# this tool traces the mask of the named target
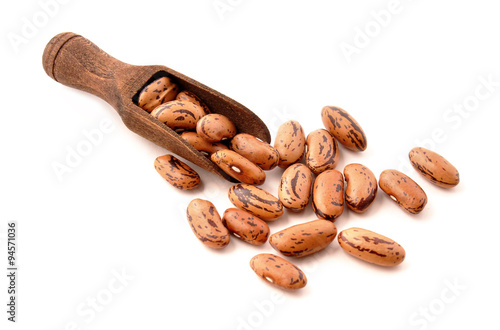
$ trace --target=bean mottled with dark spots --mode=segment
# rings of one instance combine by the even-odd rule
[[[305,135],[302,127],[298,121],[291,120],[284,123],[279,127],[275,140],[274,148],[278,151],[280,159],[278,166],[282,168],[286,168],[292,164],[300,162],[303,157],[305,149]]]
[[[412,214],[418,214],[423,210],[427,202],[427,196],[422,188],[418,184],[405,174],[396,170],[390,169],[382,172],[379,179],[379,187],[387,194],[404,210]]]
[[[227,117],[220,114],[212,113],[207,115],[200,119],[196,126],[196,131],[199,136],[210,142],[218,142],[224,140],[229,139],[236,135],[237,131],[236,127],[232,121]]]
[[[235,208],[229,208],[223,213],[222,221],[225,227],[236,237],[247,243],[254,245],[262,245],[267,241],[270,231],[269,226],[264,221],[245,211]]]
[[[181,91],[183,92],[179,92],[175,98],[177,100],[184,101],[188,101],[193,103],[204,109],[205,115],[211,113],[210,109],[206,105],[198,96],[191,92],[187,91]]]
[[[202,138],[195,132],[190,132],[186,131],[181,133],[180,136],[196,149],[207,156],[210,156],[214,153],[220,150],[226,150],[229,148],[222,143],[218,142],[210,142]]]
[[[382,266],[395,266],[403,262],[405,258],[405,251],[403,247],[390,238],[384,236],[368,230],[354,227],[341,231],[338,236],[338,241],[340,245],[346,252],[355,257],[368,262]]]
[[[349,164],[344,169],[344,175],[346,182],[345,202],[350,209],[357,213],[363,213],[371,206],[375,199],[377,194],[377,179],[371,170],[360,164]]]
[[[239,208],[244,210],[265,221],[273,221],[280,217],[283,213],[283,205],[277,198],[268,192],[258,187],[247,184],[236,184],[231,187],[228,192],[228,197],[232,204]]]
[[[172,155],[165,155],[156,158],[154,164],[156,171],[167,181],[172,185],[177,188],[182,190],[186,190],[193,189],[199,186],[201,181],[200,177],[197,172],[187,165]]]
[[[410,161],[413,167],[429,181],[443,188],[452,188],[459,184],[460,179],[458,170],[442,156],[435,152],[421,147],[415,147],[410,151],[409,156]]]
[[[258,139],[252,135],[245,133],[241,133],[234,136],[231,140],[230,145],[230,149],[236,152],[260,167],[264,170],[270,170],[276,167],[279,161],[279,153],[274,147],[269,144]]]
[[[191,102],[187,101],[174,100],[169,102],[164,103],[156,108],[151,113],[151,115],[172,129],[178,131],[190,130],[195,128],[198,122],[205,114],[204,109]]]
[[[305,287],[307,283],[307,279],[302,270],[290,262],[276,255],[267,253],[263,253],[255,256],[251,259],[250,264],[251,267],[257,275],[269,283],[279,288],[289,290],[296,290]]]
[[[266,178],[265,172],[258,166],[239,154],[231,150],[227,149],[228,150],[220,150],[211,155],[211,160],[226,173],[237,180],[244,183],[258,185],[263,184]]]
[[[174,83],[167,77],[161,77],[145,87],[139,94],[138,102],[138,106],[147,111],[150,112],[163,103],[168,102],[172,100],[177,96],[178,86]]]
[[[367,140],[364,131],[355,119],[346,111],[338,107],[332,106],[324,106],[321,112],[322,121],[325,127],[344,147],[354,151],[364,151],[367,146]]]
[[[333,241],[337,233],[337,228],[333,222],[326,220],[319,219],[289,227],[270,236],[269,242],[274,249],[286,256],[295,257],[304,257],[324,249]]]
[[[344,202],[344,179],[342,173],[336,170],[328,170],[318,175],[314,181],[312,202],[313,210],[320,219],[334,221],[343,214]]]
[[[300,163],[289,166],[283,173],[280,182],[278,193],[278,199],[282,202],[283,206],[292,211],[298,212],[306,208],[309,203],[311,193],[311,189],[313,181],[313,174],[306,165]]]
[[[219,214],[214,206],[210,201],[199,199],[194,199],[189,204],[187,208],[187,218],[193,232],[202,243],[211,248],[220,249],[226,246],[230,241],[230,236],[228,230],[223,224]]]
[[[306,141],[307,148],[306,159],[306,164],[313,173],[317,175],[326,170],[335,169],[336,166],[339,160],[339,153],[337,141],[333,137],[326,129],[318,129],[308,134]]]

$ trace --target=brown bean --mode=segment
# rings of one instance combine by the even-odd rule
[[[318,129],[308,134],[306,141],[307,148],[306,159],[306,164],[313,173],[317,175],[326,170],[335,169],[336,166],[339,160],[339,153],[337,141],[333,137],[326,129]]]
[[[345,147],[354,151],[364,151],[367,146],[367,140],[364,131],[355,119],[347,112],[339,107],[329,106],[324,106],[321,112],[321,118],[326,129]]]
[[[371,263],[383,266],[395,266],[401,263],[405,258],[405,250],[397,243],[391,239],[384,236],[368,230],[354,227],[341,231],[338,236],[338,241],[340,245],[346,252],[355,257]]]
[[[187,218],[193,232],[202,243],[211,248],[220,249],[226,246],[230,241],[230,236],[228,231],[224,226],[220,217],[220,216],[215,207],[210,201],[199,199],[194,199],[189,204],[187,208]]]
[[[205,113],[203,109],[192,102],[186,101],[172,100],[174,101],[167,102],[159,106],[152,111],[151,115],[172,129],[179,132],[181,131],[194,129],[198,121],[203,117]]]
[[[278,166],[282,168],[286,168],[290,165],[299,162],[303,158],[305,147],[305,135],[302,126],[296,120],[291,120],[284,123],[279,127],[275,140],[274,148],[278,151],[280,159]]]
[[[409,213],[416,214],[420,213],[424,208],[427,202],[427,197],[423,189],[414,181],[406,175],[396,170],[386,170],[381,173],[379,180],[379,187],[387,194],[402,208]]]
[[[178,93],[175,99],[177,100],[184,101],[188,101],[193,103],[204,109],[205,115],[211,113],[210,109],[206,105],[198,96],[191,92],[187,91],[183,91]]]
[[[228,198],[235,206],[246,211],[263,220],[268,221],[273,221],[280,217],[283,213],[283,205],[278,199],[268,192],[258,187],[247,184],[236,184],[231,187],[228,192]]]
[[[244,157],[233,151],[228,149],[229,150],[220,150],[211,155],[211,160],[225,172],[232,177],[244,183],[258,185],[263,184],[266,178],[265,172],[259,167]]]
[[[251,259],[250,264],[251,267],[258,276],[275,286],[282,289],[293,290],[299,289],[305,287],[307,283],[307,279],[302,270],[290,262],[276,255],[267,253],[263,253],[255,256]]]
[[[156,158],[154,164],[155,169],[163,178],[175,187],[182,190],[186,190],[193,189],[199,186],[201,181],[200,177],[197,172],[187,165],[172,155],[165,155]]]
[[[337,228],[333,222],[320,219],[292,226],[271,235],[269,239],[269,242],[274,249],[282,253],[283,255],[293,257],[304,257],[324,249],[333,241],[337,233]]]
[[[282,202],[283,206],[292,211],[298,212],[306,208],[309,203],[311,193],[311,189],[313,181],[313,174],[306,165],[298,163],[300,164],[294,164],[290,166],[283,172],[280,183],[278,193],[279,200]]]
[[[149,112],[161,104],[172,100],[175,98],[178,91],[178,86],[174,83],[167,77],[162,77],[149,84],[140,92],[138,102],[139,107]]]
[[[334,221],[343,214],[344,202],[344,181],[342,173],[336,170],[328,170],[323,172],[316,177],[313,187],[313,197],[312,202],[313,210],[320,219]]]
[[[413,167],[423,175],[429,181],[443,188],[452,188],[459,184],[460,180],[458,170],[442,156],[435,152],[421,147],[415,147],[410,151],[409,156],[410,161]]]
[[[219,114],[212,113],[205,116],[201,118],[196,126],[196,131],[199,136],[205,139],[210,142],[218,142],[227,139],[231,138],[237,133],[235,125],[231,121],[230,119],[223,115]]]
[[[235,208],[229,208],[223,213],[222,221],[225,227],[236,237],[244,241],[253,245],[262,245],[267,241],[270,231],[269,226],[262,220],[243,210]]]
[[[375,176],[371,170],[360,164],[349,164],[344,169],[344,175],[346,182],[345,197],[345,201],[348,207],[353,211],[359,213],[363,213],[371,206],[375,199],[377,194],[377,181]]]
[[[207,156],[211,156],[214,153],[220,150],[226,150],[229,148],[222,143],[216,142],[210,142],[198,136],[196,132],[185,131],[180,134],[181,138],[182,138],[191,145],[193,146],[193,148],[199,151]]]
[[[245,133],[239,133],[232,138],[229,147],[233,150],[249,160],[260,167],[264,170],[270,170],[276,167],[279,161],[279,153],[274,147],[269,144],[258,139],[252,135]]]

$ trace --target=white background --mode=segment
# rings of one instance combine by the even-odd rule
[[[284,329],[288,328],[353,329],[428,329],[477,328],[498,329],[498,243],[499,219],[496,211],[499,179],[497,161],[500,94],[500,55],[498,10],[491,1],[304,1],[119,1],[76,0],[4,1],[0,16],[2,39],[1,60],[2,119],[0,123],[0,140],[2,145],[0,226],[2,275],[6,269],[6,222],[16,219],[19,231],[18,323],[6,322],[7,279],[3,274],[0,279],[1,329]],[[358,120],[368,137],[368,148],[363,154],[341,150],[340,171],[347,163],[362,162],[378,176],[386,168],[401,169],[417,181],[428,194],[428,203],[421,215],[408,215],[380,190],[374,205],[363,216],[346,211],[336,223],[339,230],[356,226],[376,231],[396,240],[407,250],[406,262],[391,270],[356,260],[342,251],[336,240],[323,252],[294,262],[305,271],[309,284],[299,292],[284,292],[260,280],[249,267],[249,260],[258,253],[275,251],[267,244],[256,248],[233,238],[229,246],[218,252],[205,247],[193,235],[185,217],[185,207],[193,197],[212,200],[221,214],[231,205],[226,194],[230,186],[198,168],[204,182],[200,189],[182,193],[168,184],[154,171],[153,160],[167,151],[128,131],[113,108],[98,98],[54,82],[43,71],[41,61],[43,49],[52,36],[65,31],[80,33],[123,62],[140,65],[162,64],[179,71],[231,97],[250,108],[267,123],[273,136],[282,121],[297,119],[307,133],[322,126],[319,112],[324,105],[342,106]],[[448,191],[428,183],[409,166],[407,152],[416,145],[429,147],[443,155],[460,170],[461,184]],[[85,132],[95,131],[104,120],[115,124],[71,170],[59,178],[52,166],[65,163],[69,153],[89,141]],[[272,232],[316,218],[310,207],[300,215],[288,213],[270,225]],[[276,195],[281,168],[270,172],[263,187]],[[349,44],[356,52],[346,57],[341,48]]]

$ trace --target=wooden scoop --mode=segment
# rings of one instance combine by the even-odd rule
[[[239,132],[249,133],[269,143],[271,138],[268,129],[261,119],[244,106],[228,97],[186,76],[167,67],[158,65],[142,66],[129,65],[110,56],[84,37],[70,32],[57,34],[47,45],[43,54],[43,66],[46,73],[56,81],[65,85],[94,94],[109,103],[118,113],[127,127],[132,131],[160,146],[231,182],[238,182],[225,173],[205,156],[196,150],[174,131],[142,109],[136,104],[138,95],[145,86],[157,79],[164,76],[169,77],[179,86],[179,90],[187,90],[197,95],[209,108],[214,113],[223,114],[233,121]]]

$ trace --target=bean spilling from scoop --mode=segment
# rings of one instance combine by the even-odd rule
[[[373,172],[365,165],[357,163],[347,164],[342,172],[335,169],[339,164],[341,148],[359,152],[367,149],[367,138],[359,123],[344,109],[328,105],[321,109],[321,118],[324,128],[313,130],[306,136],[300,123],[295,120],[286,121],[278,129],[273,146],[247,133],[239,133],[235,125],[225,116],[212,112],[198,96],[189,91],[179,91],[179,86],[168,77],[161,77],[144,88],[139,95],[138,106],[179,134],[189,145],[212,161],[230,176],[241,182],[230,187],[228,191],[228,199],[235,207],[226,209],[221,218],[214,204],[204,199],[193,199],[187,208],[187,218],[194,235],[205,245],[214,249],[222,249],[230,243],[230,236],[256,247],[269,245],[280,254],[289,258],[302,258],[327,249],[336,238],[340,247],[351,256],[379,266],[397,266],[405,260],[405,249],[392,239],[369,230],[356,227],[342,230],[338,235],[335,222],[345,212],[344,208],[359,214],[364,213],[375,203],[378,187],[409,214],[421,214],[427,203],[427,195],[418,183],[402,172],[390,169],[382,171],[378,180]],[[303,271],[286,259],[270,253],[260,253],[251,259],[250,266],[258,276],[275,286],[289,291],[306,287],[307,279]],[[415,146],[409,153],[410,163],[423,178],[442,188],[456,187],[460,181],[458,170],[446,159],[434,151]],[[168,183],[181,190],[196,189],[202,180],[196,171],[173,155],[163,155],[155,160],[155,169]],[[294,224],[272,234],[267,222],[276,222],[286,212],[292,214],[305,211],[310,203],[317,220]],[[276,196],[273,191],[255,186],[265,184],[266,172],[278,167],[283,169]]]

